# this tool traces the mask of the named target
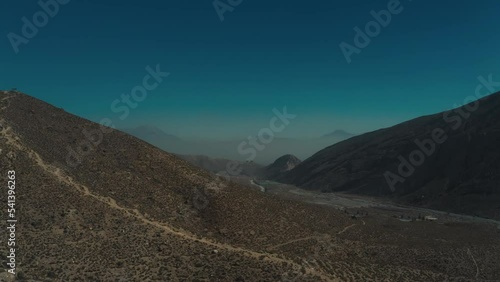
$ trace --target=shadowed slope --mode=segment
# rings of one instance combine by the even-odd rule
[[[408,203],[457,212],[500,218],[500,141],[500,92],[478,101],[477,110],[471,111],[464,108],[453,111],[418,118],[392,127],[361,135],[331,146],[320,151],[280,179],[285,182],[291,183],[308,189],[326,191],[341,191],[380,196],[393,196]],[[411,153],[420,150],[425,159],[421,165],[413,165],[415,171],[409,176],[394,182],[394,193],[386,179],[388,171],[399,175],[398,169],[403,158],[409,162]],[[433,133],[445,140],[442,144],[437,143]],[[418,163],[419,158],[412,155],[414,163]],[[435,145],[430,145],[429,140]]]

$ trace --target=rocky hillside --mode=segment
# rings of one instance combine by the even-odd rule
[[[500,92],[458,109],[415,119],[392,127],[361,135],[339,143],[318,152],[281,178],[281,181],[294,184],[307,189],[318,190],[326,192],[339,191],[379,196],[388,196],[411,204],[456,212],[489,217],[500,218]]]

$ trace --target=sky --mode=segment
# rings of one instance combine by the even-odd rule
[[[268,127],[275,108],[297,115],[279,136],[299,138],[314,138],[341,128],[356,134],[394,125],[409,119],[450,109],[475,91],[478,75],[500,77],[500,25],[498,21],[500,0],[464,1],[402,0],[395,10],[393,0],[324,0],[308,1],[218,0],[218,7],[231,7],[223,15],[223,22],[212,1],[158,0],[133,1],[59,0],[57,11],[48,16],[45,25],[39,15],[43,10],[38,1],[2,1],[0,53],[0,89],[14,88],[80,116],[97,122],[107,117],[119,128],[152,125],[181,137],[212,138],[238,138],[256,134],[262,128]],[[355,47],[355,27],[365,30],[366,25],[373,20],[372,11],[392,10],[391,20],[370,38],[370,43],[351,55],[349,64],[339,45],[343,42]],[[170,73],[160,82],[149,80],[148,85],[154,85],[145,98],[131,107],[125,117],[112,106],[114,101],[143,85],[148,67]],[[33,24],[35,14],[40,24],[32,38],[23,35],[23,17]],[[17,54],[12,43],[13,34],[26,39],[21,43],[17,41]]]

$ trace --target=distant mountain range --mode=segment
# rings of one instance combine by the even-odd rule
[[[157,127],[151,126],[140,126],[135,128],[126,128],[121,130],[130,134],[166,151],[182,155],[189,155],[194,156],[201,155],[216,159],[226,159],[246,162],[252,154],[240,154],[239,149],[242,142],[248,142],[247,138],[237,139],[217,140],[199,139],[183,139],[167,133]],[[326,147],[354,136],[355,135],[342,130],[338,130],[318,138],[303,139],[285,138],[275,138],[270,144],[266,144],[264,150],[255,150],[257,156],[250,161],[263,165],[267,165],[273,163],[277,158],[291,153],[302,159],[308,158],[318,151]],[[245,152],[249,152],[252,148],[248,144],[243,147]]]
[[[321,150],[289,172],[277,177],[278,180],[296,185],[306,189],[328,192],[346,192],[379,196],[388,196],[410,204],[463,213],[500,218],[500,92],[479,101],[454,110],[418,118],[395,126],[354,137]],[[338,131],[333,134],[345,135]]]
[[[228,175],[224,172],[228,172],[228,164],[237,163],[239,172],[236,176],[245,176],[256,179],[274,179],[282,174],[291,170],[301,163],[299,159],[293,155],[288,154],[279,158],[271,164],[267,166],[260,165],[253,162],[241,162],[227,159],[217,158],[212,158],[202,155],[177,155],[181,158],[202,169],[218,174]]]

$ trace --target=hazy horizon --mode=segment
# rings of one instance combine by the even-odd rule
[[[157,127],[151,126],[140,126],[131,128],[118,128],[118,130],[124,131],[166,151],[181,155],[201,155],[213,158],[225,159],[241,161],[251,161],[262,165],[266,165],[270,164],[283,155],[290,154],[297,156],[299,159],[304,160],[320,150],[355,135],[348,132],[341,132],[332,136],[322,136],[314,138],[303,139],[297,138],[282,138],[279,136],[275,136],[270,144],[260,143],[264,146],[255,146],[255,155],[251,158],[253,150],[247,151],[252,147],[249,143],[248,136],[244,136],[228,138],[219,138],[215,139],[195,137],[182,137],[171,134]],[[240,147],[243,142],[244,146]],[[255,136],[256,140],[259,136]]]

